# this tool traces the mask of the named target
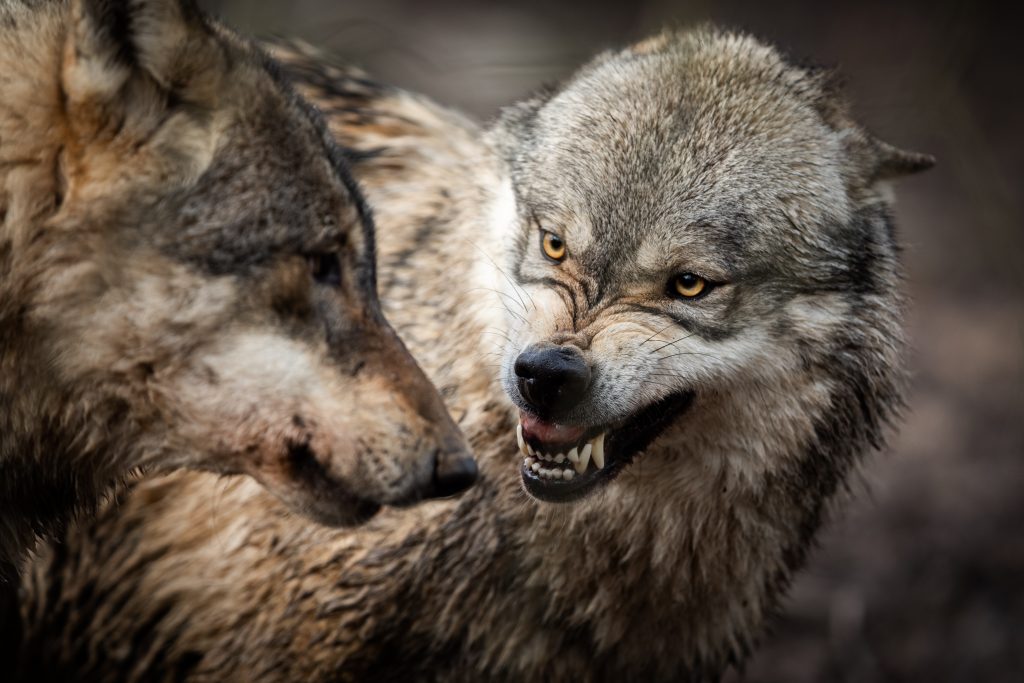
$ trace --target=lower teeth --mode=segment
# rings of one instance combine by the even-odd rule
[[[556,481],[570,481],[575,477],[576,473],[572,468],[548,468],[542,467],[540,462],[531,457],[524,460],[524,467],[530,470],[542,479]]]
[[[566,453],[549,454],[536,451],[525,442],[521,423],[517,428],[517,439],[520,450],[525,457],[523,466],[543,479],[555,481],[570,481],[578,474],[582,475],[587,471],[591,461],[597,470],[603,469],[605,464],[604,445],[606,434],[602,433],[581,447],[575,447]],[[562,465],[564,463],[565,467],[547,467],[547,465]]]

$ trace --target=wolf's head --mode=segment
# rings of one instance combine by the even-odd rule
[[[505,112],[491,136],[511,171],[504,231],[512,233],[510,278],[521,291],[509,298],[512,329],[503,367],[504,388],[521,411],[518,440],[525,459],[521,472],[528,493],[552,501],[578,499],[624,470],[639,452],[657,444],[685,444],[684,452],[698,455],[711,439],[732,440],[727,451],[739,472],[772,471],[780,454],[803,452],[836,420],[849,426],[850,443],[873,437],[899,400],[901,346],[899,267],[883,180],[930,166],[930,158],[897,150],[874,139],[850,120],[826,73],[790,65],[777,52],[748,37],[704,30],[680,35],[671,33],[596,59],[567,82]],[[636,476],[678,485],[684,465],[651,461]]]
[[[294,95],[265,54],[180,0],[79,0],[4,7],[4,99],[0,119],[3,166],[4,286],[21,308],[4,310],[4,319],[18,322],[3,344],[23,349],[17,376],[25,396],[12,404],[27,424],[39,417],[48,423],[37,449],[64,452],[86,476],[108,477],[100,457],[116,458],[112,466],[187,467],[252,475],[293,507],[329,524],[361,520],[381,504],[401,504],[461,490],[472,482],[476,468],[439,397],[382,316],[376,294],[372,221],[342,157],[314,110]]]

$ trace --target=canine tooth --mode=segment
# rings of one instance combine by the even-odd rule
[[[536,463],[536,459],[532,457],[527,457],[525,460],[525,466],[528,468],[532,468],[532,466]]]
[[[561,453],[560,453],[555,456],[554,460],[555,462],[560,464],[564,462],[565,460],[565,455]]]
[[[523,435],[523,428],[521,423],[517,425],[516,431],[518,446],[520,450],[523,455],[528,455],[528,453]]]
[[[578,448],[574,447],[567,455],[568,459],[574,464],[579,462],[579,453]]]
[[[604,449],[605,433],[602,433],[594,439],[593,456],[594,463],[597,469],[603,469],[605,464]]]
[[[562,478],[566,481],[572,480],[576,473],[571,469],[566,469],[562,471]]]
[[[582,474],[585,472],[589,464],[591,456],[592,448],[591,444],[587,443],[583,448],[579,455],[579,459],[578,462],[574,463],[575,469],[577,473]]]
[[[528,444],[527,443],[527,448],[528,454],[532,456],[536,456],[537,454],[532,447]]]
[[[540,463],[535,461],[530,467],[535,473],[539,473],[541,469],[541,467]]]

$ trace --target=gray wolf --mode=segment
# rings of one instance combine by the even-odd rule
[[[360,521],[382,504],[402,504],[463,489],[476,471],[462,438],[437,394],[382,316],[376,293],[372,219],[349,171],[317,112],[297,96],[265,52],[179,0],[33,2],[8,0],[0,4],[0,364],[0,563],[9,575],[37,534],[51,532],[77,510],[88,508],[118,481],[139,467],[154,472],[183,467],[253,476],[295,509],[331,525]]]
[[[277,51],[305,95],[320,104],[377,213],[382,294],[386,312],[445,397],[480,460],[481,483],[460,500],[388,512],[350,536],[280,517],[260,492],[238,483],[228,490],[212,524],[212,482],[197,474],[141,483],[129,499],[40,560],[25,595],[25,660],[39,668],[137,681],[167,670],[193,680],[717,680],[754,648],[829,512],[865,454],[881,446],[901,406],[904,380],[903,287],[890,180],[931,165],[929,158],[885,145],[853,121],[830,73],[793,64],[772,47],[745,35],[706,28],[664,35],[597,57],[568,80],[508,109],[488,131],[422,98],[293,51]],[[76,629],[55,616],[65,613],[85,624],[104,613],[103,630]],[[128,655],[108,644],[119,642],[144,643]],[[127,565],[146,556],[145,570]]]

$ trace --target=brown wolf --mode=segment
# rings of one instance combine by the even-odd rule
[[[36,565],[25,599],[27,673],[144,681],[169,672],[191,680],[506,680],[529,681],[714,680],[751,650],[851,470],[883,437],[900,404],[902,385],[902,287],[888,180],[931,162],[880,143],[853,122],[829,75],[791,64],[770,47],[746,36],[706,29],[662,36],[595,59],[566,82],[506,111],[489,133],[423,99],[294,55],[286,58],[352,155],[355,172],[378,210],[383,299],[386,311],[446,398],[481,460],[481,483],[463,499],[389,512],[349,536],[282,517],[254,487],[234,483],[212,508],[216,483],[195,474],[143,483],[123,506],[75,534]]]
[[[332,525],[359,521],[382,504],[399,504],[463,489],[476,471],[460,435],[435,391],[382,317],[375,291],[374,242],[370,215],[319,114],[295,94],[264,52],[178,0],[39,2],[4,0],[0,6],[0,388],[0,562],[8,571],[36,534],[48,531],[134,469],[198,468],[224,474],[249,473],[294,508]]]

